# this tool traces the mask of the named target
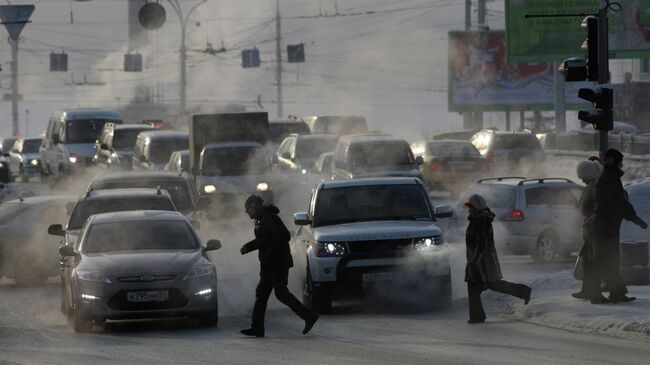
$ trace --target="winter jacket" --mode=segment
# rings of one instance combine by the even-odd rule
[[[482,210],[474,212],[468,217],[469,223],[466,233],[466,246],[467,262],[465,276],[465,281],[473,283],[483,283],[494,282],[502,279],[502,275],[494,242],[494,238],[492,225],[495,215],[487,208]]]
[[[593,221],[593,226],[595,234],[599,236],[614,237],[618,237],[621,223],[623,219],[630,220],[636,219],[636,213],[632,205],[629,203],[626,191],[624,189],[620,179],[623,173],[620,169],[606,167],[595,183]]]
[[[587,185],[581,196],[578,207],[579,206],[583,220],[581,240],[581,245],[579,251],[579,256],[589,260],[593,260],[595,255],[594,244],[595,241],[594,226],[593,222],[594,218],[595,194],[595,181]]]
[[[273,205],[265,205],[262,209],[261,214],[256,218],[254,231],[255,239],[245,244],[246,251],[250,251],[259,250],[258,254],[262,271],[284,270],[293,267],[293,262],[289,247],[290,233],[278,215],[279,209]]]

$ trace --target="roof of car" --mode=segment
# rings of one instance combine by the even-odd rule
[[[79,108],[77,109],[73,109],[59,110],[54,112],[53,115],[56,117],[63,117],[67,120],[72,120],[80,118],[103,118],[108,119],[121,120],[120,114],[115,111],[111,110],[94,108]]]
[[[477,134],[482,133],[487,133],[495,135],[525,135],[534,136],[531,132],[527,131],[501,131],[489,129],[484,129],[477,133]]]
[[[305,140],[314,139],[328,139],[335,140],[339,139],[339,136],[334,134],[326,134],[322,133],[312,134],[301,134],[295,133],[291,136],[295,136],[301,139],[307,139]]]
[[[155,128],[155,127],[144,124],[114,124],[114,129],[117,130],[140,130],[144,131],[153,130],[159,130]]]
[[[477,182],[479,184],[496,184],[512,186],[525,186],[543,184],[552,184],[557,185],[562,184],[567,184],[576,185],[572,180],[564,178],[544,178],[530,179],[523,177],[498,177],[496,178],[492,178],[482,179]]]
[[[162,188],[159,195],[157,189],[135,188],[122,188],[118,189],[110,189],[94,190],[81,195],[79,200],[106,200],[119,198],[156,197],[154,198],[168,199],[169,197],[167,192]]]
[[[101,181],[102,182],[121,180],[137,181],[148,180],[158,180],[162,181],[177,180],[179,181],[187,179],[176,172],[166,171],[162,171],[117,171],[101,174],[93,179],[90,183],[91,187],[93,183]]]
[[[262,145],[256,142],[248,141],[241,141],[237,142],[233,142],[211,143],[207,144],[204,146],[204,150],[211,149],[222,148],[245,147],[253,147],[262,148]]]
[[[139,134],[145,138],[152,137],[165,138],[184,137],[188,137],[188,133],[186,132],[179,131],[165,130],[155,129],[151,130],[145,131]]]
[[[339,140],[342,141],[351,143],[358,142],[403,142],[408,143],[402,138],[396,137],[391,135],[380,133],[363,133],[361,134],[354,134],[341,136]]]
[[[349,187],[368,186],[385,185],[412,185],[421,184],[417,178],[403,177],[384,177],[382,178],[367,178],[348,180],[328,181],[321,184],[322,189],[338,188]]]
[[[286,118],[282,119],[269,119],[269,124],[302,124],[306,123],[301,119]]]
[[[441,144],[445,143],[456,144],[462,144],[471,145],[473,146],[470,142],[465,140],[445,139],[441,139],[437,140],[420,140],[413,142],[416,143],[428,143]]]
[[[158,221],[162,220],[171,221],[188,221],[181,213],[173,211],[143,210],[137,211],[128,211],[104,213],[93,215],[89,218],[88,224],[97,224],[132,221]]]

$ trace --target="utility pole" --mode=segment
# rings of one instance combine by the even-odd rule
[[[18,81],[18,39],[10,39],[12,59],[11,63],[12,79],[12,125],[13,135],[16,136],[19,131],[19,121],[18,102],[19,98]]]
[[[279,0],[276,0],[276,79],[277,95],[276,99],[277,109],[277,117],[283,117],[283,106],[282,83],[282,66],[281,37],[281,18]]]
[[[608,31],[608,21],[607,12],[609,4],[607,0],[600,0],[600,8],[598,12],[598,66],[598,84],[610,84],[609,67],[609,54]],[[604,159],[604,155],[608,147],[608,129],[604,128],[599,128],[599,139],[600,155],[601,159]],[[613,113],[611,109],[613,105],[610,106],[610,118],[613,119]],[[613,104],[613,93],[612,91],[611,100]]]
[[[477,26],[480,32],[487,31],[486,18],[486,12],[487,14],[486,5],[486,0],[478,0],[478,17]],[[475,113],[474,120],[474,128],[483,128],[483,112],[479,111]]]
[[[468,32],[471,30],[471,26],[472,22],[471,17],[471,6],[472,8],[471,0],[465,0],[465,31]],[[463,112],[463,129],[474,129],[474,121],[473,112]]]

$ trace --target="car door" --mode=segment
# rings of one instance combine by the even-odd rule
[[[581,229],[583,219],[578,204],[583,188],[572,184],[568,184],[554,189],[551,202],[554,215],[554,225],[559,233],[561,249],[567,252],[573,252],[578,250],[580,243]]]

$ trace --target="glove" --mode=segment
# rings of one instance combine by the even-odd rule
[[[648,224],[641,218],[637,216],[633,221],[633,223],[637,224],[639,226],[643,229],[647,229],[648,228]]]
[[[241,255],[245,255],[246,254],[249,252],[248,247],[245,245],[243,245],[240,250]]]

